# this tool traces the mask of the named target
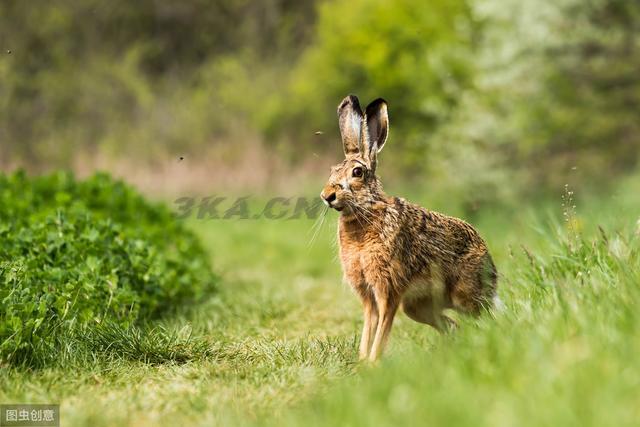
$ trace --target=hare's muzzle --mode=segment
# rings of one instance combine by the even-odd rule
[[[335,191],[326,193],[323,191],[320,196],[323,200],[327,206],[332,207],[332,203],[336,200],[336,195]]]

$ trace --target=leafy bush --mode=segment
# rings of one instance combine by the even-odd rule
[[[215,277],[211,272],[207,256],[195,236],[174,219],[169,209],[148,202],[132,188],[103,174],[99,174],[83,182],[77,182],[71,174],[61,173],[32,179],[19,172],[11,176],[0,176],[0,342],[0,358],[15,362],[34,360],[34,350],[42,351],[53,345],[55,336],[62,330],[108,321],[124,327],[160,314],[171,308],[196,300],[213,289]]]

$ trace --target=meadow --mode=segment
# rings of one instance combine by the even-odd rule
[[[639,310],[640,283],[640,2],[624,0],[271,0],[183,0],[179,2],[109,0],[56,0],[40,2],[0,1],[0,403],[61,403],[62,426],[278,425],[367,426],[428,424],[454,426],[632,426],[640,420]],[[335,108],[347,94],[357,94],[364,105],[381,96],[389,103],[390,134],[378,171],[387,192],[471,222],[487,242],[499,273],[499,293],[506,310],[472,318],[458,317],[459,329],[445,335],[398,315],[387,351],[376,365],[356,361],[362,318],[360,303],[343,281],[336,246],[336,211],[323,212],[315,219],[259,215],[271,196],[316,202],[330,166],[343,158]],[[226,197],[216,218],[198,214],[206,197]],[[247,216],[240,209],[224,218],[233,201],[248,194],[251,206]],[[186,215],[183,207],[192,200],[199,204]]]
[[[444,336],[401,315],[395,323],[389,348],[381,361],[374,365],[357,363],[357,345],[361,316],[358,300],[342,281],[336,246],[336,212],[330,212],[316,220],[187,220],[186,225],[201,239],[220,278],[219,289],[199,304],[186,304],[170,314],[137,329],[106,329],[72,343],[59,354],[55,363],[36,369],[3,365],[0,381],[0,402],[61,403],[62,425],[123,426],[168,425],[406,425],[411,423],[464,426],[526,425],[635,426],[640,415],[640,374],[638,330],[640,319],[635,303],[640,296],[640,239],[638,177],[623,181],[614,192],[596,197],[566,194],[511,212],[481,214],[473,221],[488,242],[500,272],[499,293],[507,308],[501,313],[487,313],[478,318],[459,317],[460,328]],[[427,192],[413,198],[416,202],[445,211],[454,207],[432,199]]]

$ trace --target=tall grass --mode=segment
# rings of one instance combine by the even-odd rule
[[[574,216],[567,213],[567,230],[543,236],[547,243],[546,253],[533,254],[524,247],[502,263],[503,273],[500,292],[506,303],[506,311],[477,319],[464,319],[456,334],[432,338],[426,348],[415,341],[397,343],[388,356],[377,367],[364,369],[360,377],[345,382],[326,395],[312,401],[280,420],[265,424],[290,425],[334,425],[367,426],[377,425],[536,426],[544,425],[609,426],[637,425],[640,414],[640,364],[637,355],[640,350],[640,315],[636,307],[640,294],[640,236],[631,226],[625,233],[606,233],[603,228],[598,236],[587,238],[573,229]]]

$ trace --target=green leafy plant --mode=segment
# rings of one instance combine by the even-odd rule
[[[30,179],[22,171],[10,176],[0,176],[0,358],[17,363],[26,363],[42,359],[37,353],[47,352],[55,354],[56,335],[66,330],[107,321],[123,327],[127,327],[198,299],[214,289],[216,279],[211,271],[207,255],[194,235],[175,219],[168,208],[148,202],[132,188],[101,173],[81,183],[70,174],[62,173]]]

